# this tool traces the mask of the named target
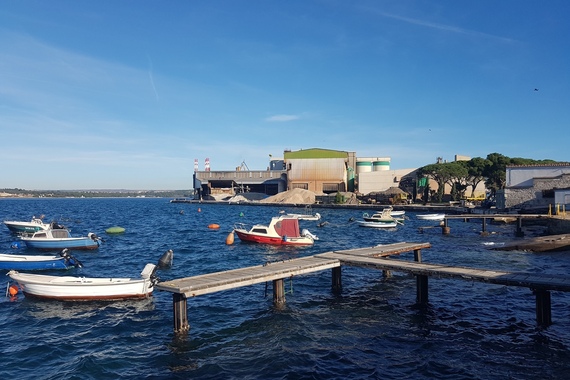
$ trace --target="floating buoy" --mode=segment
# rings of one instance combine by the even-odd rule
[[[196,211],[201,212],[201,208],[197,208],[199,209]]]
[[[213,224],[209,224],[208,227],[210,229],[218,229],[221,227],[218,224],[212,223]]]
[[[117,226],[115,226],[107,229],[104,231],[108,234],[117,234],[125,232],[125,228]]]
[[[242,217],[244,216],[244,213],[242,212],[240,212],[239,216]]]
[[[8,290],[10,296],[12,296],[12,297],[18,294],[19,290],[17,285],[11,285]]]
[[[228,235],[226,239],[226,244],[228,245],[232,245],[234,242],[234,231],[232,230]]]

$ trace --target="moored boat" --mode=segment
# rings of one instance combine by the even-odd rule
[[[295,217],[280,216],[272,218],[269,225],[256,224],[248,230],[243,223],[239,223],[234,226],[234,231],[241,241],[275,245],[312,245],[318,238],[305,229],[300,232],[299,219]]]
[[[64,249],[57,255],[27,255],[5,254],[0,254],[0,270],[37,270],[60,269],[69,269],[75,267],[82,267],[82,263],[70,254],[69,250]]]
[[[86,250],[97,249],[100,245],[101,239],[95,234],[90,232],[87,236],[79,237],[73,237],[67,228],[51,228],[35,232],[32,236],[21,236],[20,239],[25,243],[27,247],[43,250],[59,250],[64,248]]]
[[[13,270],[7,274],[19,287],[26,297],[67,301],[109,301],[129,299],[146,298],[152,295],[153,288],[157,281],[154,273],[156,265],[148,263],[141,273],[141,279],[123,278],[97,278],[62,276],[54,276],[24,273]]]
[[[38,218],[34,216],[29,222],[23,221],[5,221],[3,222],[11,232],[16,233],[33,233],[40,230],[46,230],[50,228],[50,223],[44,223],[42,219],[43,216]]]
[[[416,219],[425,220],[440,221],[444,219],[445,218],[445,214],[443,213],[434,213],[432,214],[420,214],[416,216],[418,218]]]
[[[364,221],[357,221],[360,227],[377,228],[394,228],[398,226],[398,224],[396,221],[390,222],[384,222]]]

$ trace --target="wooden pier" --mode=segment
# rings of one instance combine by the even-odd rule
[[[306,257],[262,265],[207,274],[161,282],[155,286],[156,290],[171,292],[173,297],[174,329],[176,333],[189,331],[187,312],[187,299],[192,297],[269,281],[273,281],[273,301],[278,304],[285,302],[284,280],[296,276],[328,269],[332,269],[332,290],[337,291],[342,288],[341,267],[344,265],[366,267],[382,270],[386,272],[395,271],[407,272],[416,276],[417,303],[424,304],[428,302],[428,277],[433,276],[439,278],[448,277],[508,286],[527,287],[533,291],[536,297],[536,308],[537,324],[547,326],[551,324],[551,301],[550,290],[570,292],[570,277],[541,274],[518,273],[471,268],[447,266],[435,264],[426,264],[421,262],[421,250],[432,246],[428,243],[408,243],[405,242],[366,248],[329,252]],[[390,259],[390,256],[414,251],[414,261]]]
[[[460,214],[456,215],[446,215],[441,226],[443,234],[450,234],[450,228],[448,222],[451,219],[463,219],[464,221],[468,221],[472,219],[482,219],[482,234],[487,234],[487,220],[489,219],[493,220],[502,219],[506,220],[511,219],[516,219],[516,225],[515,236],[519,237],[523,237],[524,233],[522,230],[522,223],[523,219],[543,219],[550,218],[550,216],[545,214]]]

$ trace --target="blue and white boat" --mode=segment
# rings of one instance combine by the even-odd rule
[[[59,255],[53,255],[49,256],[45,255],[26,255],[4,254],[0,254],[0,270],[37,270],[60,269],[69,269],[75,267],[82,267],[81,262],[71,255],[67,249],[60,251]]]
[[[51,228],[49,229],[35,232],[33,235],[21,236],[20,239],[25,243],[28,248],[33,248],[41,250],[60,250],[65,248],[77,250],[88,250],[97,249],[100,245],[101,238],[91,232],[86,236],[80,237],[73,237],[67,228]]]

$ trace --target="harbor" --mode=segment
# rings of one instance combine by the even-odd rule
[[[72,252],[84,267],[51,274],[79,277],[137,278],[147,263],[155,263],[167,249],[174,250],[173,266],[158,270],[159,287],[177,280],[197,278],[202,280],[175,283],[188,297],[179,304],[187,314],[188,332],[174,332],[174,293],[156,288],[151,298],[113,302],[68,302],[31,300],[21,295],[3,298],[2,341],[11,362],[6,375],[32,378],[41,372],[47,380],[71,376],[76,373],[90,373],[92,378],[147,377],[159,379],[196,378],[281,378],[294,371],[322,378],[369,378],[374,371],[388,378],[405,378],[417,374],[426,379],[457,376],[458,370],[468,378],[491,379],[498,377],[528,378],[531,373],[565,374],[570,368],[570,334],[568,330],[570,293],[560,288],[546,290],[552,297],[541,297],[544,323],[538,323],[536,289],[541,289],[538,279],[552,280],[570,274],[570,257],[567,252],[533,254],[528,252],[493,250],[514,239],[515,225],[488,223],[488,235],[481,235],[481,220],[450,220],[451,234],[442,234],[440,229],[428,229],[421,235],[417,229],[437,223],[417,219],[420,212],[406,211],[407,219],[395,228],[383,230],[360,228],[355,221],[374,209],[319,208],[319,221],[301,221],[302,225],[320,238],[310,247],[276,247],[238,242],[228,246],[225,239],[236,223],[261,223],[284,213],[303,213],[305,208],[279,205],[260,207],[246,205],[171,203],[166,199],[131,198],[77,199],[24,199],[2,200],[7,220],[44,213],[49,221],[55,217],[81,237],[91,230],[104,239],[98,250]],[[506,284],[494,281],[508,279],[511,274],[538,281]],[[0,234],[0,242],[7,248],[14,240],[6,227]],[[526,239],[540,231],[523,225]],[[114,225],[125,229],[119,234],[104,232]],[[231,281],[236,272],[241,273],[241,284],[235,286]],[[404,248],[400,253],[382,257],[397,247]],[[23,247],[10,252],[28,252]],[[433,363],[427,373],[426,362]]]

